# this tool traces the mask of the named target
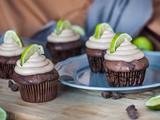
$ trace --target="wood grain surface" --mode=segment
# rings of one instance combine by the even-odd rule
[[[126,107],[132,104],[134,104],[138,110],[139,114],[139,116],[138,120],[159,120],[160,118],[160,111],[153,111],[146,108],[145,103],[147,99],[156,95],[160,94],[160,88],[154,90],[143,92],[131,94],[125,94],[123,98],[118,100],[109,99],[105,99],[101,97],[101,92],[97,91],[89,91],[72,88],[66,86],[60,85],[59,88],[58,97],[54,100],[49,102],[34,104],[36,103],[28,103],[23,101],[20,96],[19,92],[12,92],[8,87],[8,80],[4,80],[0,79],[0,107],[1,107],[7,111],[9,120],[131,120],[128,116],[126,111]]]

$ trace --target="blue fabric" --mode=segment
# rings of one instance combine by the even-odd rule
[[[92,35],[94,34],[94,30],[96,25],[101,22],[106,22],[110,24],[113,28],[116,33],[121,32],[126,32],[130,34],[131,36],[135,37],[140,31],[148,21],[151,17],[152,13],[152,1],[150,0],[94,0],[94,1],[89,10],[86,19],[86,26],[85,30],[86,32],[86,36],[82,37],[81,39],[85,41]],[[52,33],[56,25],[56,23],[55,21],[51,21],[40,30],[33,36],[28,40],[27,40],[24,38],[23,40],[26,45],[28,45],[32,43],[35,43],[43,45],[46,50],[45,46],[47,41],[47,36]],[[3,39],[3,35],[1,35],[0,40],[0,44],[2,43]],[[49,56],[47,49],[45,54],[49,57]]]
[[[131,36],[135,37],[140,31],[148,21],[151,17],[152,13],[152,1],[150,0],[95,0],[88,13],[86,21],[86,28],[87,36],[89,36],[93,35],[95,27],[98,23],[102,22],[106,22],[110,24],[113,28],[116,33],[121,32],[126,32],[130,34]]]

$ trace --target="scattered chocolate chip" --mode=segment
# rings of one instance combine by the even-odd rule
[[[126,110],[128,114],[131,119],[137,119],[138,117],[138,112],[136,108],[135,109],[135,105],[131,105],[127,107]]]
[[[11,87],[11,90],[14,92],[18,91],[18,85],[17,84],[13,84]]]
[[[107,91],[104,91],[101,93],[102,97],[106,99],[111,97],[111,92]]]
[[[107,91],[103,91],[101,94],[103,98],[107,99],[111,97],[111,98],[115,100],[118,99],[122,98],[123,97],[122,94],[121,94],[114,92]]]
[[[114,100],[122,98],[122,95],[118,93],[114,92],[112,92],[111,97],[112,95],[112,99],[114,99]]]
[[[10,87],[14,84],[13,83],[10,79],[8,82],[8,87]]]

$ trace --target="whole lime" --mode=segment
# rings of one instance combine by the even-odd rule
[[[141,49],[142,50],[146,50],[153,51],[154,48],[152,44],[149,39],[143,36],[142,36],[135,38],[132,42],[133,44],[137,46],[137,48]]]

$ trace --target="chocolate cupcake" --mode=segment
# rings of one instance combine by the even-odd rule
[[[58,77],[59,77],[58,73],[54,68],[54,66],[52,62],[43,55],[38,53],[36,50],[33,55],[31,55],[27,61],[22,65],[22,56],[20,61],[19,59],[15,68],[15,72],[13,76],[13,80],[19,85],[19,89],[21,96],[22,99],[27,102],[37,103],[44,102],[52,100],[57,97],[58,81]],[[35,45],[35,44],[31,45],[28,47]],[[26,52],[26,51],[27,50],[23,51]]]
[[[106,29],[99,38],[95,38],[97,37],[95,35],[90,37],[88,41],[86,43],[86,53],[88,58],[90,69],[94,72],[104,72],[103,62],[104,60],[104,56],[106,52],[106,49],[107,51],[110,47],[110,43],[115,34],[112,29]],[[100,25],[99,23],[97,26],[96,29],[98,26],[99,25]],[[103,22],[102,24],[104,24]]]
[[[109,85],[111,86],[120,87],[137,86],[142,85],[143,81],[144,81],[146,68],[148,67],[149,63],[147,59],[141,51],[126,38],[119,38],[122,39],[122,40],[119,46],[118,45],[114,52],[111,52],[112,47],[114,46],[112,43],[114,43],[114,39],[118,34],[112,39],[111,46],[109,51],[108,49],[104,57],[105,58],[104,62],[104,66]],[[123,36],[125,33],[120,34]],[[127,35],[129,36],[128,33]]]
[[[13,72],[14,72],[14,68],[18,59],[20,59],[20,56],[23,51],[24,51],[25,47],[23,46],[23,42],[21,41],[19,36],[17,36],[17,33],[13,32],[15,31],[10,30],[6,32],[4,36],[4,40],[2,44],[0,46],[0,77],[5,79],[9,79],[12,78]]]
[[[52,59],[52,62],[55,63],[62,61],[70,57],[76,56],[81,54],[81,51],[83,44],[82,40],[80,40],[80,35],[78,34],[73,30],[69,21],[65,20],[63,20],[63,23],[67,23],[65,22],[67,21],[68,27],[65,27],[63,26],[64,24],[60,27],[63,29],[59,30],[60,25],[59,27],[59,25],[62,21],[61,19],[57,24],[56,28],[54,32],[47,37],[48,41],[46,45],[47,49],[48,49]],[[59,32],[56,31],[61,31]]]

